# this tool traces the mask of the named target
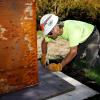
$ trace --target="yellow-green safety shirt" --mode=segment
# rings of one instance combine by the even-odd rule
[[[93,32],[94,26],[94,25],[84,22],[80,21],[72,20],[66,20],[65,22],[64,20],[63,34],[58,37],[60,37],[68,41],[69,41],[69,46],[72,47],[79,45],[79,44],[84,42],[91,34]],[[52,42],[53,40],[54,39],[47,37],[49,36],[45,36],[45,41],[48,42]]]

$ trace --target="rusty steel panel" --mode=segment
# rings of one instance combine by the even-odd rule
[[[36,9],[35,0],[0,0],[0,94],[4,93],[8,93],[8,92],[17,90],[32,85],[36,85],[38,82],[38,77],[37,58],[37,44],[36,25]]]

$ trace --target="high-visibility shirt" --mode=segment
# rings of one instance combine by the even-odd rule
[[[94,27],[94,25],[84,22],[80,21],[72,20],[68,20],[64,21],[64,23],[63,31],[62,35],[58,36],[60,37],[68,41],[69,41],[69,46],[72,47],[79,45],[81,43],[82,43],[87,40],[88,37],[92,34]],[[52,42],[53,40],[53,39],[48,37],[47,35],[45,38],[46,42]]]

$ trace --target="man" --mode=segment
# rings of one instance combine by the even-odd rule
[[[70,51],[62,61],[62,62],[57,64],[53,63],[48,65],[48,69],[52,71],[61,71],[63,67],[67,64],[69,64],[75,57],[76,61],[79,61],[85,51],[86,53],[86,62],[87,66],[93,67],[97,65],[95,64],[99,64],[100,57],[99,57],[98,53],[99,49],[100,35],[96,27],[93,25],[85,22],[73,20],[67,20],[60,24],[58,22],[58,16],[57,16],[53,14],[47,14],[43,16],[40,21],[40,25],[44,35],[44,39],[43,39],[41,47],[42,47],[42,56],[41,61],[44,66],[46,63],[47,44],[47,43],[53,41],[51,40],[55,40],[58,36],[64,39],[69,41],[69,43]]]

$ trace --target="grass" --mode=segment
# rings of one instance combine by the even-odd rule
[[[90,68],[86,67],[86,63],[83,59],[80,63],[78,62],[79,63],[74,62],[75,68],[79,69],[83,69],[85,73],[85,76],[90,79],[95,81],[96,83],[100,85],[100,68],[96,67],[94,68]],[[84,65],[84,69],[83,67]]]
[[[74,62],[74,66],[73,67],[78,70],[78,69],[82,69],[85,73],[84,76],[94,81],[99,85],[100,85],[100,68],[96,67],[94,68],[90,68],[86,67],[86,64],[84,60],[80,62],[77,62],[79,63]],[[83,68],[83,66],[84,66],[84,67]]]
[[[100,68],[96,68],[94,69],[89,69],[85,70],[85,76],[95,81],[96,81],[96,83],[100,85]]]

